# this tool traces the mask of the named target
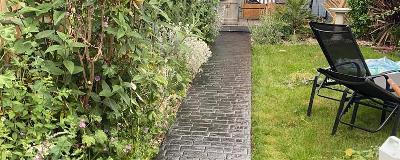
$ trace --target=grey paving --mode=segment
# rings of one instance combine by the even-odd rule
[[[156,159],[163,160],[202,159],[251,159],[251,97],[251,57],[249,37],[249,33],[239,32],[221,32],[212,48],[213,54],[209,61],[203,67],[203,72],[198,75],[194,80],[192,86],[188,92],[188,96],[182,104],[178,112],[176,121],[171,127]]]

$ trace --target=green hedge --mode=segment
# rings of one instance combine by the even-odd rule
[[[0,35],[1,39],[0,60],[0,159],[113,159],[149,159],[157,153],[159,142],[174,116],[174,111],[182,98],[192,77],[185,64],[181,43],[186,36],[197,36],[210,43],[216,36],[215,18],[218,1],[184,0],[114,0],[8,0],[8,7],[11,12],[0,14]]]
[[[368,34],[369,28],[372,22],[372,18],[368,14],[368,8],[371,4],[373,0],[348,0],[348,3],[351,9],[350,14],[350,21],[352,28],[353,33],[359,38],[364,38],[368,37]]]

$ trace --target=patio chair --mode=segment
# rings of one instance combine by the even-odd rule
[[[346,25],[337,25],[320,23],[314,22],[310,22],[310,26],[319,44],[333,71],[337,71],[338,67],[344,73],[351,71],[353,75],[362,76],[371,76],[371,73],[369,69],[359,48],[357,43],[353,37],[350,27]],[[338,87],[338,83],[327,77],[323,77],[321,82],[321,75],[318,71],[317,74],[314,78],[308,107],[307,112],[307,116],[311,116],[312,109],[315,97],[316,96],[336,101],[340,101],[340,99],[322,94],[319,92],[323,89],[327,89],[339,92],[344,92],[344,88]],[[354,70],[354,66],[355,67],[359,67],[359,70]],[[348,69],[353,68],[352,70],[345,70]],[[339,60],[340,62],[336,62]]]
[[[344,85],[345,87],[349,87],[342,82],[336,80],[342,80],[337,77],[332,76],[332,74],[326,74],[331,72],[339,74],[361,78],[371,77],[371,74],[358,46],[352,34],[350,27],[343,25],[321,24],[323,23],[310,22],[310,25],[323,52],[329,64],[330,68],[319,68],[318,72],[326,76],[322,83],[318,83],[319,74],[314,80],[314,82],[307,114],[310,115],[311,113],[313,100],[315,96],[315,92],[323,88],[332,89],[330,86],[335,85]],[[354,126],[355,118],[357,111],[359,102],[365,98],[362,92],[360,93],[352,88],[347,88],[343,90],[335,90],[343,93],[343,94],[341,99],[334,99],[340,101],[340,106],[343,106],[347,101],[348,103],[343,114],[347,111],[350,106],[355,103],[354,113],[351,123],[353,127],[362,129],[363,128]],[[391,117],[394,112],[392,104],[394,103],[390,101],[386,102],[385,100],[382,106],[381,122],[382,126],[387,123],[386,113],[389,107]],[[383,87],[390,93],[390,86],[385,82]],[[377,77],[385,77],[383,75],[398,71],[388,71]],[[332,132],[333,135],[336,131],[338,121],[337,123],[335,120],[335,126]],[[377,130],[369,130],[364,128],[364,130],[375,132]],[[375,82],[377,78],[374,78],[370,81]],[[347,95],[353,93],[351,97],[347,97]],[[341,116],[335,119],[340,120]],[[323,97],[326,98],[333,99],[329,97]],[[342,115],[342,113],[338,113],[338,115]],[[330,72],[324,72],[329,70]]]
[[[326,24],[314,22],[309,22],[310,26],[325,56],[328,60],[329,64],[333,64],[332,59],[339,57],[347,57],[353,59],[361,59],[357,62],[365,69],[358,71],[365,76],[369,76],[370,74],[369,70],[364,68],[368,68],[361,53],[356,42],[353,37],[351,31],[349,27],[345,25],[338,25]],[[320,97],[336,101],[341,101],[339,99],[325,95],[320,94],[321,89],[326,89],[341,92],[345,90],[337,87],[338,83],[332,80],[325,76],[320,82],[321,75],[318,71],[317,74],[314,78],[307,112],[307,116],[311,116],[313,104],[316,95]],[[342,64],[342,67],[354,67],[354,64],[348,63],[346,64]],[[336,38],[339,40],[330,40],[325,37],[331,35],[336,35],[332,38]],[[336,70],[336,66],[331,69]],[[345,40],[347,41],[342,41],[342,39]]]
[[[394,117],[394,125],[392,129],[391,136],[397,136],[397,132],[399,128],[400,120],[400,98],[391,92],[390,86],[387,82],[385,89],[375,83],[374,79],[381,77],[383,77],[388,81],[390,81],[389,76],[385,74],[378,75],[372,76],[357,76],[336,72],[330,69],[325,69],[319,68],[318,71],[326,76],[347,87],[342,96],[341,101],[339,106],[334,124],[332,130],[332,136],[336,133],[339,123],[341,123],[349,126],[367,131],[373,133],[379,131],[386,125],[390,118]],[[358,109],[360,105],[373,108],[387,112],[389,112],[389,114],[377,128],[373,129],[366,128],[355,124]],[[354,105],[350,122],[344,122],[342,118],[349,110],[349,109]],[[348,89],[354,90],[350,98],[345,106],[347,99]]]

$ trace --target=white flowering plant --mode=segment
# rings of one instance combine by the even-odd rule
[[[189,70],[191,71],[192,75],[194,75],[201,71],[201,67],[203,63],[207,62],[207,61],[212,54],[209,47],[205,42],[200,39],[196,37],[187,37],[184,41],[183,43],[185,48],[184,51],[186,52],[185,55],[185,59]]]

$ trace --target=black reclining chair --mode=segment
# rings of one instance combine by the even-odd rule
[[[347,87],[346,91],[350,89],[354,91],[351,97],[347,102],[346,98],[348,92],[345,91],[342,97],[336,117],[332,131],[333,136],[336,132],[339,123],[341,123],[370,132],[376,132],[382,129],[383,127],[394,114],[396,114],[394,126],[392,130],[392,136],[396,136],[398,128],[399,128],[400,116],[399,108],[400,104],[400,98],[391,92],[389,85],[385,89],[375,83],[374,80],[379,77],[384,77],[387,81],[390,77],[384,74],[374,76],[360,77],[336,72],[328,69],[323,69],[321,68],[317,70],[326,76]],[[378,128],[374,129],[370,129],[356,125],[355,124],[359,104],[369,107],[381,110],[384,112],[388,112],[390,113],[387,118],[385,118]],[[346,114],[352,105],[354,105],[352,116],[350,122],[346,122],[342,121],[343,114]],[[348,105],[345,106],[346,100]],[[365,100],[370,100],[366,103]]]
[[[318,76],[314,82],[307,114],[311,115],[312,105],[316,90],[317,92],[322,88],[333,89],[329,86],[336,85],[343,85],[348,88],[344,90],[335,90],[338,91],[343,92],[342,98],[336,100],[340,101],[340,105],[333,129],[331,134],[335,134],[339,122],[371,132],[379,131],[387,122],[390,117],[397,112],[399,102],[397,97],[391,93],[390,86],[386,83],[385,89],[379,86],[375,82],[377,77],[382,77],[387,78],[387,74],[392,72],[386,72],[376,76],[372,76],[366,64],[363,56],[353,36],[350,28],[346,25],[336,25],[311,22],[310,23],[311,28],[330,66],[330,68],[325,69],[319,68],[318,71],[327,77],[320,83],[318,83]],[[377,129],[373,130],[354,125],[359,104],[360,104],[382,110],[381,121],[381,126]],[[354,103],[353,115],[349,124],[341,121],[342,117]],[[376,103],[374,105],[361,102],[366,99],[369,99]],[[369,93],[370,91],[386,95],[383,97],[375,94]],[[371,87],[371,90],[366,90],[361,87]],[[347,97],[347,95],[352,93],[352,97]],[[387,112],[391,112],[387,118],[386,116]],[[380,99],[384,103],[378,103]],[[344,106],[347,101],[346,108]],[[394,130],[392,134],[395,134]]]
[[[330,64],[334,64],[333,60],[344,60],[340,58],[346,58],[355,60],[357,61],[348,62],[344,63],[340,62],[342,68],[352,67],[356,67],[361,66],[358,74],[362,76],[369,76],[371,75],[365,62],[361,52],[358,45],[353,37],[351,30],[347,25],[338,25],[326,24],[322,23],[310,22],[310,26],[325,56]],[[316,95],[320,97],[337,101],[341,101],[339,99],[325,95],[320,94],[320,89],[327,89],[336,91],[340,92],[344,92],[344,88],[337,87],[338,83],[327,77],[324,77],[320,82],[321,74],[318,72],[316,76],[314,77],[312,89],[307,112],[307,116],[311,116],[314,99]],[[333,39],[330,37],[326,38],[326,36],[334,35]],[[331,69],[335,69],[335,67]]]

